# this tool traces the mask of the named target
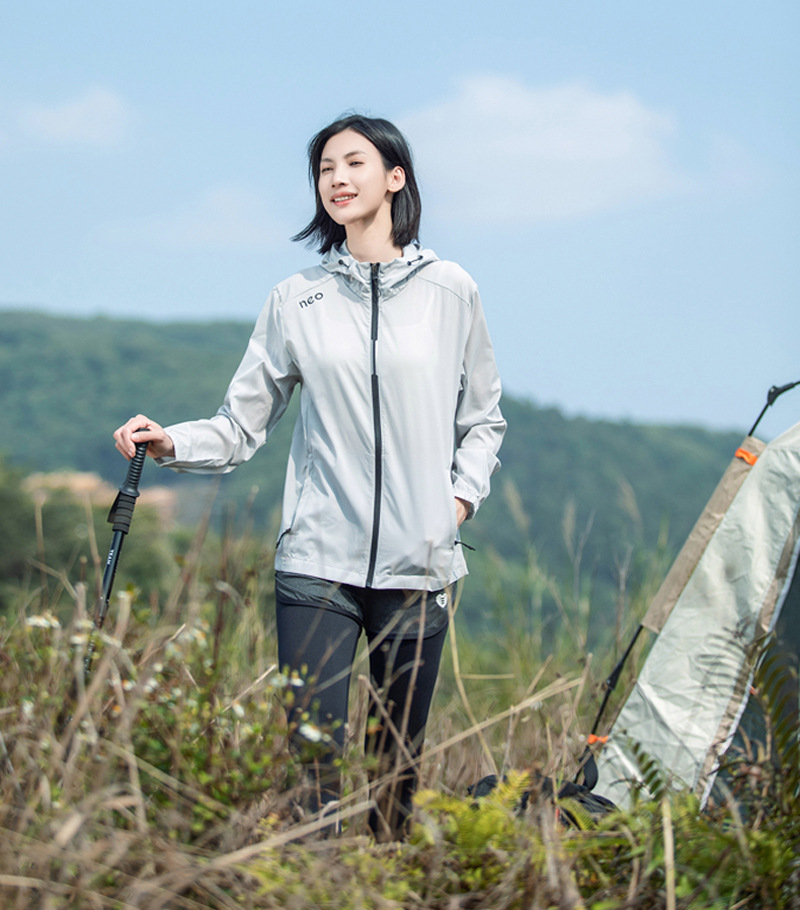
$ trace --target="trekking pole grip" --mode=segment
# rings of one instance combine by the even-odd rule
[[[138,496],[138,488],[146,458],[147,449],[149,444],[147,441],[135,443],[136,452],[130,463],[125,481],[120,491],[129,495]]]
[[[128,533],[136,500],[139,495],[139,485],[149,443],[146,441],[135,443],[136,452],[129,465],[127,474],[124,482],[120,489],[109,513],[108,520],[113,526],[113,530]]]

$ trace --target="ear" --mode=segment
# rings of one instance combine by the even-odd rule
[[[400,166],[396,166],[387,172],[387,192],[396,193],[404,187],[406,183],[406,177],[404,169]]]

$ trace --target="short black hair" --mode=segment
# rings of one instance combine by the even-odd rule
[[[320,130],[308,144],[308,164],[309,180],[315,195],[316,211],[314,217],[304,229],[292,237],[292,241],[307,241],[309,245],[318,244],[317,251],[323,254],[346,239],[345,228],[334,221],[324,209],[317,187],[322,152],[328,140],[344,130],[351,129],[368,139],[379,150],[386,171],[398,166],[405,171],[405,185],[393,195],[391,211],[393,228],[392,235],[393,242],[401,248],[418,239],[421,211],[421,200],[414,172],[411,150],[406,138],[396,126],[388,120],[356,114],[347,114]]]

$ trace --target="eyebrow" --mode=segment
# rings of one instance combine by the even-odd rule
[[[355,155],[362,155],[367,153],[361,150],[356,150],[347,153],[342,157],[349,158]],[[320,159],[320,163],[325,162],[333,162],[333,159],[327,157],[323,157]]]

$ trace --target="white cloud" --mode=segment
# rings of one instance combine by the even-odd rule
[[[97,146],[103,147],[117,144],[125,137],[133,118],[129,107],[119,95],[112,91],[102,88],[91,88],[78,97],[55,106],[33,105],[24,110],[20,116],[20,124],[24,131],[48,142]]]
[[[456,97],[406,116],[400,124],[412,142],[430,206],[440,215],[469,221],[526,222],[577,217],[611,209],[678,190],[690,181],[670,163],[667,144],[676,127],[672,117],[649,109],[630,92],[604,94],[579,83],[547,88],[530,88],[509,77],[474,77],[463,82]]]
[[[105,238],[114,242],[131,243],[178,251],[222,249],[255,249],[267,247],[284,238],[288,231],[278,225],[261,197],[253,190],[237,184],[223,184],[211,188],[204,192],[198,201],[181,211],[117,223],[102,232]]]

